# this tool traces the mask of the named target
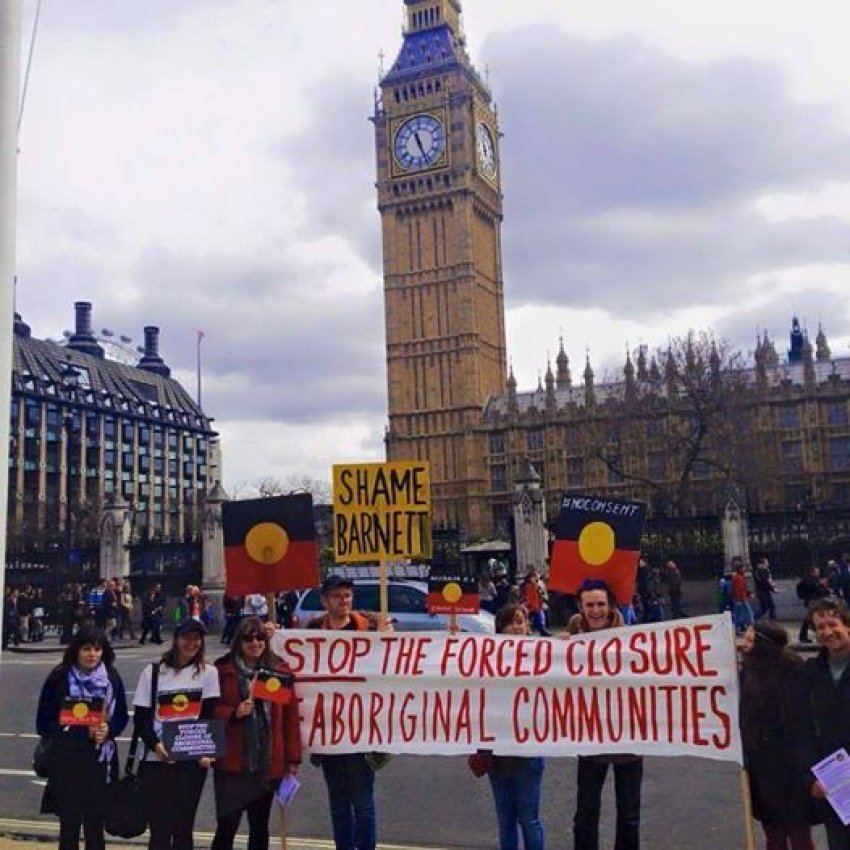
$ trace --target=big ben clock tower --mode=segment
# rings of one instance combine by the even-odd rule
[[[501,247],[502,205],[498,122],[489,91],[468,59],[461,30],[461,0],[404,0],[406,22],[401,52],[382,81],[373,119],[376,133],[378,206],[382,224],[389,410],[386,444],[388,460],[427,459],[431,464],[435,522],[464,529],[475,535],[486,534],[492,525],[485,499],[488,484],[478,428],[487,398],[505,390],[506,358]]]

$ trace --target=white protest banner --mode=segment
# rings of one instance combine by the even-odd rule
[[[565,755],[608,753],[700,757],[742,763],[738,721],[738,692],[734,637],[729,616],[719,615],[575,635],[570,639],[430,633],[377,633],[306,630],[278,631],[272,645],[295,672],[303,741],[308,750],[318,753],[373,751],[414,754],[462,754],[485,748],[504,755]]]

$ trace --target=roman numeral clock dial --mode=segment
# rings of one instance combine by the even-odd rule
[[[478,161],[480,171],[487,177],[492,180],[496,174],[497,168],[495,146],[492,132],[485,122],[479,122],[476,128],[476,137]]]
[[[406,120],[397,131],[394,142],[394,155],[399,165],[406,171],[416,171],[431,167],[439,161],[445,151],[446,137],[444,128],[440,121],[432,115],[423,113]]]

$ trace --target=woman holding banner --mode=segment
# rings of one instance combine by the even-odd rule
[[[490,756],[488,774],[493,794],[499,826],[499,850],[519,850],[518,831],[522,833],[524,850],[545,850],[544,830],[539,810],[544,761],[541,757],[524,758],[520,757]],[[526,636],[532,633],[526,609],[521,604],[508,604],[498,611],[495,622],[496,632],[501,634]]]
[[[247,617],[241,621],[235,633],[230,653],[216,661],[220,684],[221,697],[214,714],[226,723],[226,755],[216,763],[214,775],[217,819],[217,827],[211,850],[231,850],[243,813],[247,812],[249,827],[248,850],[267,850],[269,843],[269,816],[275,791],[285,777],[294,777],[301,761],[301,747],[298,710],[293,691],[293,677],[287,665],[272,652],[263,622],[257,617]]]
[[[92,627],[84,627],[75,634],[66,648],[62,661],[48,676],[42,688],[38,704],[36,727],[49,748],[47,785],[42,802],[41,812],[58,814],[60,822],[59,850],[77,850],[82,826],[86,850],[103,850],[106,786],[117,777],[117,756],[115,740],[127,724],[128,718],[124,685],[113,665],[115,654],[103,632]]]
[[[600,755],[596,756],[579,756],[578,763],[576,812],[574,819],[574,850],[599,850],[599,824],[602,792],[609,766],[613,764],[617,813],[616,826],[615,850],[638,850],[640,842],[639,835],[643,759],[634,755]],[[622,627],[624,622],[613,593],[603,580],[587,579],[580,586],[577,596],[579,611],[568,623],[568,632],[572,634]]]
[[[159,661],[145,667],[140,676],[134,695],[134,724],[147,751],[139,773],[149,804],[149,850],[192,850],[194,821],[211,759],[173,760],[162,738],[176,722],[212,718],[219,695],[219,683],[216,669],[204,662],[204,637],[207,629],[199,619],[186,618],[175,627],[172,645]]]
[[[740,717],[743,748],[749,776],[753,814],[762,824],[766,839],[766,850],[814,850],[810,825],[818,822],[812,800],[799,780],[793,758],[795,746],[794,730],[799,723],[792,690],[803,661],[787,647],[788,636],[784,629],[768,622],[760,621],[747,629],[742,643],[743,659],[741,672]]]

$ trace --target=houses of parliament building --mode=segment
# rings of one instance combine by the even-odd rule
[[[597,382],[589,358],[575,378],[563,342],[536,389],[520,391],[507,363],[501,235],[502,213],[499,118],[488,87],[467,55],[462,29],[460,0],[404,0],[406,21],[401,51],[380,83],[373,118],[377,157],[377,197],[382,226],[389,412],[386,441],[387,460],[424,459],[430,460],[435,525],[460,529],[467,539],[484,538],[503,532],[512,508],[516,480],[534,466],[551,518],[565,490],[645,500],[652,512],[693,513],[717,511],[731,483],[743,490],[750,510],[781,510],[807,504],[850,506],[850,357],[833,357],[822,329],[813,343],[795,318],[786,356],[766,334],[759,336],[753,357],[737,357],[709,339],[685,332],[677,349],[652,354],[642,348],[627,355],[621,376]]]

